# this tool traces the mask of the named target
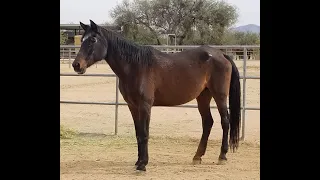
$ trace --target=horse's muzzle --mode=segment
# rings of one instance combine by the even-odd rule
[[[86,72],[86,68],[85,67],[81,67],[80,63],[75,61],[72,63],[72,67],[73,66],[75,72],[77,72],[79,74],[84,74]]]

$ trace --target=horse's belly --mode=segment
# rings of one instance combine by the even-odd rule
[[[211,66],[208,66],[207,62],[192,62],[194,61],[189,62],[185,60],[180,62],[180,64],[175,64],[174,67],[168,68],[162,68],[158,73],[156,77],[154,100],[154,106],[172,106],[184,104],[193,100],[199,96],[202,91],[206,88],[208,76],[208,68]]]
[[[178,86],[175,87],[177,88],[169,87],[165,87],[161,89],[159,89],[155,91],[154,102],[153,106],[172,106],[184,104],[189,102],[193,100],[198,97],[205,87],[204,85],[192,85],[188,87]]]

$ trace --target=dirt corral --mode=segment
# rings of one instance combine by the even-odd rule
[[[207,150],[201,165],[193,166],[191,163],[202,133],[201,118],[197,109],[191,108],[153,107],[150,125],[150,137],[149,153],[150,159],[146,173],[135,173],[134,166],[137,156],[136,142],[133,122],[127,106],[119,106],[118,137],[108,136],[114,133],[115,106],[61,104],[61,109],[60,121],[62,125],[82,133],[83,134],[72,139],[61,139],[61,179],[141,179],[260,179],[260,111],[246,111],[246,141],[241,143],[240,147],[236,153],[229,152],[227,165],[216,165],[220,150],[222,133],[219,115],[217,109],[211,109],[214,121]],[[60,77],[61,100],[84,101],[115,102],[115,78],[105,77]],[[260,107],[260,80],[247,80],[246,107]],[[260,76],[260,61],[249,60],[247,64],[247,76]],[[87,73],[112,73],[108,65],[104,64],[88,68]],[[75,73],[67,64],[61,64],[60,69],[61,73]],[[242,61],[236,61],[239,71],[242,76]],[[124,102],[123,97],[119,95],[120,102]],[[196,104],[195,100],[187,104]],[[212,105],[216,104],[212,99]]]

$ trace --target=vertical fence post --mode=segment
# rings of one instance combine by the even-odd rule
[[[71,48],[69,48],[69,68],[71,68]]]
[[[242,135],[240,139],[243,140],[244,140],[245,136],[245,121],[246,113],[245,115],[246,109],[246,100],[245,102],[246,94],[246,73],[247,65],[246,67],[247,57],[247,48],[244,48],[244,52],[243,65],[243,86],[242,103],[242,109],[243,107],[242,112]]]
[[[119,99],[118,100],[119,96],[119,92],[118,88],[119,84],[119,80],[117,76],[116,77],[116,95],[115,110],[115,135],[117,135],[118,131],[118,113]]]

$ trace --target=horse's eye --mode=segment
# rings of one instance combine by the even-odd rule
[[[94,37],[90,39],[92,43],[96,43],[97,42],[97,38],[95,37]]]

